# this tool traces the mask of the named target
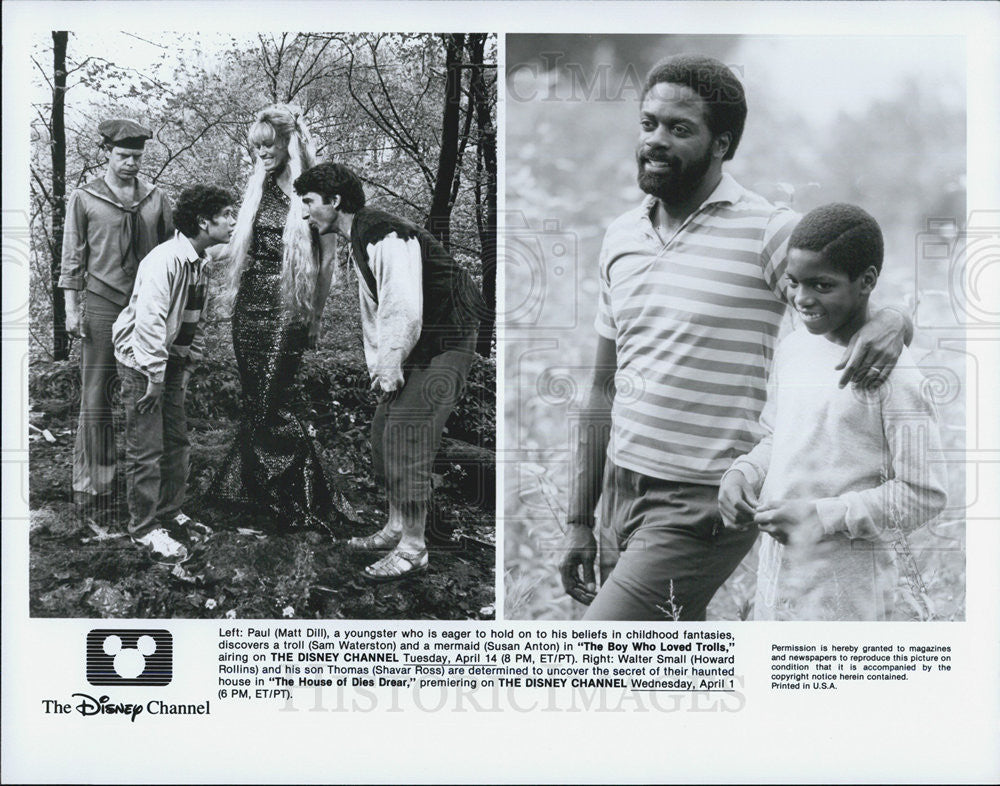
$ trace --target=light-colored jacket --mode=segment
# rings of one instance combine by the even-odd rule
[[[128,304],[114,324],[112,334],[116,360],[144,374],[154,382],[163,382],[168,359],[172,356],[188,359],[189,364],[197,363],[203,355],[204,330],[202,315],[205,310],[207,295],[206,261],[198,256],[187,237],[176,231],[174,238],[154,248],[140,263],[134,288]],[[188,307],[193,288],[202,294],[201,308],[192,310]]]

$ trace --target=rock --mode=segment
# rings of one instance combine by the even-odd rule
[[[135,615],[136,601],[132,595],[116,588],[108,582],[98,581],[94,590],[87,599],[87,604],[96,610],[101,617],[131,617]]]
[[[53,505],[49,508],[36,509],[30,512],[30,531],[43,530],[57,537],[71,537],[81,532],[83,525],[75,511],[71,505]]]

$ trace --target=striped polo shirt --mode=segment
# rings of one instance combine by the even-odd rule
[[[650,219],[657,202],[652,196],[614,221],[606,233],[600,257],[600,297],[595,326],[600,335],[615,342],[617,354],[616,392],[613,407],[613,428],[607,456],[616,465],[652,477],[679,482],[717,484],[734,459],[750,450],[760,437],[758,421],[766,396],[766,380],[785,306],[782,288],[787,241],[800,215],[787,208],[777,207],[741,186],[726,173],[717,188],[665,244],[657,234]]]

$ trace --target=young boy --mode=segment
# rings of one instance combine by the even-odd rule
[[[841,620],[884,620],[891,613],[898,573],[893,554],[907,530],[914,529],[940,512],[947,501],[935,411],[924,392],[923,378],[906,348],[885,383],[876,390],[838,386],[837,357],[868,319],[868,299],[878,280],[883,258],[883,238],[876,220],[856,206],[833,203],[806,214],[790,237],[786,275],[788,300],[800,314],[804,328],[791,333],[779,345],[768,386],[768,399],[760,420],[765,436],[754,449],[736,460],[721,482],[719,501],[725,526],[738,529],[755,525],[770,536],[761,543],[754,619]]]
[[[134,541],[150,548],[161,562],[180,563],[188,558],[187,548],[169,533],[164,525],[184,529],[200,527],[180,510],[186,494],[189,452],[184,401],[187,383],[193,367],[202,356],[203,320],[207,287],[206,248],[229,241],[236,220],[232,196],[217,187],[200,185],[184,190],[177,202],[174,215],[175,236],[152,250],[140,263],[131,300],[114,324],[112,333],[126,416],[126,468],[127,501],[130,515],[129,532]]]

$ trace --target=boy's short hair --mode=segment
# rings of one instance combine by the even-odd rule
[[[224,209],[235,204],[232,196],[225,190],[213,185],[196,185],[184,190],[179,197],[174,208],[173,215],[175,227],[185,235],[190,238],[196,237],[200,230],[198,223],[201,218],[212,220]]]
[[[732,71],[719,60],[705,56],[689,54],[680,54],[661,59],[650,69],[645,81],[641,97],[644,101],[647,93],[658,83],[685,85],[705,101],[707,123],[714,136],[729,132],[731,141],[723,160],[729,160],[733,158],[743,132],[747,113],[747,104],[743,86]]]
[[[297,195],[301,196],[311,192],[319,194],[327,204],[337,195],[341,196],[340,211],[353,214],[365,206],[365,195],[360,178],[347,166],[334,162],[324,162],[304,171],[293,183]]]
[[[794,230],[789,240],[789,248],[821,253],[825,261],[847,273],[852,282],[869,266],[874,266],[877,272],[881,271],[884,252],[884,244],[882,232],[876,220],[859,206],[843,203],[833,203],[813,209],[803,217]]]

